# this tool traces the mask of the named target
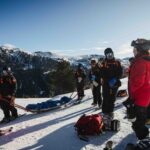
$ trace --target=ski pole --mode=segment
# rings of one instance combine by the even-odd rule
[[[70,99],[73,99],[77,96],[77,92],[75,95],[76,96],[74,96]]]
[[[69,98],[71,98],[74,93],[74,91],[73,91],[70,96]]]

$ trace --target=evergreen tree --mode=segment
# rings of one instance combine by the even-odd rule
[[[74,74],[69,62],[68,62],[64,60],[63,60],[59,62],[58,61],[57,69],[54,73],[53,71],[53,79],[51,80],[55,86],[53,86],[55,93],[55,95],[60,94],[66,93],[69,92],[74,91],[75,87],[74,76]]]

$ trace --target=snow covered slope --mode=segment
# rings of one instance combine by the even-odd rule
[[[14,121],[4,125],[0,125],[0,128],[3,129],[9,126],[14,126],[13,132],[7,135],[0,137],[0,149],[5,150],[103,150],[105,143],[109,140],[114,140],[114,150],[124,150],[125,145],[129,142],[133,142],[134,143],[136,139],[134,133],[132,132],[131,125],[126,119],[123,119],[125,115],[125,109],[121,104],[126,98],[117,99],[116,103],[117,107],[115,109],[115,118],[121,120],[121,130],[118,132],[107,132],[105,134],[98,136],[93,136],[89,137],[90,141],[86,142],[78,139],[77,135],[74,129],[74,124],[83,113],[90,114],[100,113],[102,110],[95,111],[95,107],[91,106],[92,100],[92,94],[90,89],[85,91],[86,95],[83,100],[83,103],[66,108],[51,111],[39,114],[34,114],[28,113],[24,116],[21,117]],[[20,99],[18,98],[15,102],[25,107],[28,104],[40,102],[48,99],[49,98],[41,99]],[[121,89],[127,89],[127,79],[122,79],[122,85]],[[2,111],[0,113],[0,120],[3,116]],[[58,96],[54,98],[58,99],[63,95],[58,95]],[[25,113],[21,110],[18,112],[21,114]],[[64,95],[70,96],[71,93]]]

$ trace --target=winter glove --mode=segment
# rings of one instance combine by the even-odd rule
[[[79,84],[82,80],[82,78],[80,77],[78,77],[78,82]]]
[[[11,99],[10,103],[13,107],[15,103],[15,96],[12,96]]]
[[[116,85],[117,81],[117,79],[115,78],[111,78],[113,79],[109,80],[109,84],[110,88],[112,88]]]
[[[135,110],[135,106],[133,102],[129,97],[127,100],[123,102],[123,105],[126,107],[127,111],[127,117],[130,122],[135,122],[136,121],[136,117],[135,113],[136,115]]]
[[[92,81],[93,84],[96,88],[98,85],[98,83],[96,81]]]
[[[92,75],[91,80],[94,81],[96,80],[96,76],[94,75]]]

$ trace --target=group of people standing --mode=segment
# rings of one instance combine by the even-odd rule
[[[94,106],[98,105],[99,108],[102,108],[102,111],[105,116],[113,118],[113,112],[115,99],[117,92],[118,89],[121,84],[120,79],[122,75],[122,69],[121,65],[119,61],[115,59],[113,50],[110,48],[106,48],[104,52],[105,56],[105,58],[101,59],[101,57],[98,61],[98,63],[95,59],[91,59],[90,63],[91,67],[90,71],[89,72],[89,79],[91,86],[93,96],[93,100],[92,105]],[[76,80],[77,86],[78,100],[82,100],[81,99],[84,95],[84,82],[86,75],[82,65],[80,63],[75,73]]]
[[[128,100],[124,104],[127,109],[127,115],[130,120],[132,120],[132,127],[138,139],[142,140],[148,137],[150,144],[149,131],[146,125],[147,115],[150,108],[150,40],[142,39],[136,39],[138,40],[132,41],[131,46],[133,46],[133,51],[134,57],[131,61],[129,72],[129,76],[128,89],[129,96]],[[96,59],[91,59],[90,63],[91,67],[88,75],[92,91],[93,96],[93,100],[92,105],[102,108],[102,112],[104,116],[109,118],[113,118],[114,105],[117,92],[118,88],[121,86],[120,77],[121,79],[123,69],[119,61],[115,59],[113,50],[110,48],[106,48],[104,51],[105,58],[100,58],[97,63]],[[17,119],[18,115],[16,108],[14,107],[14,103],[17,85],[16,80],[12,73],[10,68],[4,67],[0,76],[0,106],[4,113],[4,117],[1,122],[8,122],[13,119]],[[77,88],[78,100],[81,101],[84,96],[84,87],[86,76],[87,76],[84,69],[82,64],[79,64],[77,69],[75,73]],[[141,147],[146,145],[148,144],[141,144]],[[145,147],[143,149],[147,150]]]
[[[133,51],[134,57],[130,61],[129,73],[128,82],[128,92],[129,96],[127,100],[123,103],[127,109],[127,115],[128,119],[132,122],[132,128],[136,135],[139,141],[136,145],[130,145],[132,150],[148,150],[150,147],[150,140],[148,126],[147,128],[146,123],[148,116],[150,119],[150,40],[142,39],[136,39],[138,40],[132,41],[131,46],[133,47]],[[113,112],[115,99],[118,88],[121,86],[120,78],[122,75],[122,69],[121,65],[119,61],[115,59],[114,54],[111,48],[107,48],[104,52],[106,58],[100,59],[97,63],[96,60],[91,60],[91,68],[89,74],[89,79],[92,86],[93,100],[92,105],[96,106],[98,104],[98,108],[102,108],[102,112],[104,116],[113,117]],[[84,77],[79,75],[75,78],[81,77],[84,81],[85,77],[85,74]],[[81,84],[77,81],[77,89],[80,91],[78,87]],[[82,88],[84,87],[83,81]],[[128,146],[127,149],[128,150]]]
[[[135,147],[134,145],[134,150],[145,150],[150,148],[150,140],[148,127],[146,126],[146,122],[149,117],[150,119],[150,40],[142,39],[136,39],[138,40],[132,41],[131,45],[133,48],[133,52],[134,56],[130,62],[128,87],[128,92],[129,96],[128,100],[124,103],[127,108],[127,116],[130,121],[132,121],[132,128],[136,135],[139,141]],[[122,69],[121,65],[119,61],[115,59],[114,54],[111,48],[106,48],[104,52],[106,58],[101,59],[97,62],[93,58],[91,61],[91,68],[89,72],[89,79],[91,84],[93,96],[93,101],[92,105],[96,106],[97,104],[99,108],[102,108],[103,115],[109,118],[113,118],[113,112],[115,99],[118,89],[121,84],[120,79],[122,75]],[[84,71],[80,63],[80,66],[76,72],[78,99],[80,100],[84,95],[84,81],[86,76]],[[81,74],[77,71],[80,70]]]

